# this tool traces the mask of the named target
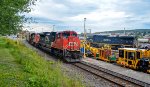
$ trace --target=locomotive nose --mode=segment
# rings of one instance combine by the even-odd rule
[[[68,42],[70,50],[79,50],[80,46],[79,48],[79,40],[78,39],[74,37],[70,37],[69,40],[69,44]]]

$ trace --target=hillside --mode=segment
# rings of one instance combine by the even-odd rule
[[[3,38],[0,37],[0,77],[0,87],[83,87],[83,86],[79,81],[72,78],[67,77],[61,70],[60,68],[61,64],[59,62],[47,61],[36,52],[31,49],[27,48],[25,45],[20,42],[17,42],[9,39]]]
[[[132,30],[125,30],[127,32],[142,32],[140,33],[145,32],[146,32],[150,33],[150,29],[134,29]],[[110,33],[124,33],[124,30],[114,30],[116,31],[109,31],[99,32],[95,32],[96,34],[101,33],[107,33],[105,32]]]

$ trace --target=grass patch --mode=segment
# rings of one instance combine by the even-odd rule
[[[61,64],[49,61],[49,62],[45,60],[35,52],[30,49],[26,47],[22,44],[18,42],[10,40],[11,39],[1,38],[0,36],[0,81],[1,87],[83,87],[83,85],[79,81],[66,77],[60,69]]]

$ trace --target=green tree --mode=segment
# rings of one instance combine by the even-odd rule
[[[31,10],[30,6],[33,5],[35,5],[35,1],[38,1],[36,0],[0,0],[0,34],[3,35],[11,34],[15,34],[21,30],[22,29],[22,25],[25,21],[26,23],[26,19],[24,15],[20,15],[23,13],[27,12],[27,13],[31,11]]]

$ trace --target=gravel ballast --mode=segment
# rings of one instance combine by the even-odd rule
[[[61,63],[61,68],[64,73],[71,78],[73,78],[79,80],[84,84],[86,85],[84,86],[91,87],[113,87],[111,86],[115,87],[113,86],[117,87],[116,86],[109,82],[103,79],[93,75],[92,74],[85,71],[71,64],[67,63]],[[29,44],[27,43],[29,42],[23,41],[24,44],[28,47],[36,51],[39,55],[43,57],[47,60],[49,61],[53,61],[55,62],[59,61],[59,60],[52,56],[47,53],[44,52],[34,47]]]

